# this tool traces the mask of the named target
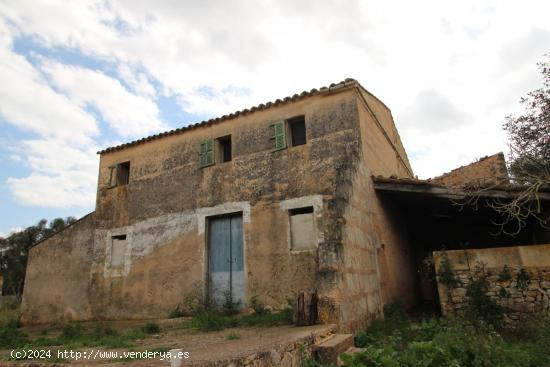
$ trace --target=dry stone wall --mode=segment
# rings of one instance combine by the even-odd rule
[[[441,308],[444,315],[463,315],[467,310],[470,296],[468,292],[473,282],[483,279],[487,282],[483,290],[486,296],[500,306],[504,312],[504,323],[513,324],[537,314],[550,314],[550,245],[525,246],[485,249],[462,250],[435,252],[434,255]]]

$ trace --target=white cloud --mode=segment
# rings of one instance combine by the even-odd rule
[[[93,145],[75,147],[53,139],[23,140],[18,148],[20,154],[25,156],[25,162],[31,170],[31,174],[25,177],[17,178],[12,177],[8,178],[6,183],[18,201],[25,205],[49,207],[89,207],[95,202],[98,162],[95,152],[97,147]]]
[[[419,93],[410,108],[404,111],[403,115],[398,117],[402,121],[402,125],[408,130],[417,130],[425,132],[436,132],[449,131],[457,128],[471,121],[471,116],[461,110],[447,97],[435,90],[424,90]]]
[[[18,121],[18,126],[45,134],[50,130],[62,135],[64,123],[46,127],[41,123],[50,105],[55,106],[60,120],[91,121],[83,107],[94,106],[119,134],[138,135],[163,127],[152,99],[161,94],[176,97],[186,112],[217,115],[351,77],[357,79],[391,108],[415,171],[421,177],[433,176],[480,157],[506,148],[501,126],[505,115],[516,110],[519,97],[540,84],[535,65],[544,50],[550,51],[549,2],[544,0],[508,1],[370,1],[264,1],[253,4],[240,0],[229,3],[221,1],[183,2],[175,0],[156,1],[154,5],[145,0],[68,2],[59,0],[10,2],[0,0],[0,13],[12,23],[19,34],[31,37],[45,47],[57,47],[77,50],[90,57],[114,64],[118,76],[130,90],[102,72],[45,61],[44,70],[61,94],[47,87],[47,82],[21,56],[10,54],[6,62],[20,66],[5,76],[11,85],[23,84],[14,91],[24,97],[9,96],[7,104],[0,99],[0,106],[9,112],[9,122]],[[24,99],[25,93],[45,102],[34,108]],[[82,130],[81,137],[93,136],[94,131]]]
[[[120,135],[135,137],[149,134],[156,131],[167,129],[166,125],[160,121],[158,107],[153,101],[146,97],[135,95],[126,90],[118,80],[110,77],[98,71],[63,64],[56,62],[45,62],[42,68],[51,78],[53,85],[64,93],[77,105],[84,109],[89,105],[95,107],[100,113],[105,121]]]
[[[119,64],[117,71],[122,80],[129,85],[136,94],[146,97],[152,98],[156,97],[156,90],[149,80],[146,74],[132,69],[129,65],[125,64]]]
[[[37,70],[23,57],[11,51],[11,42],[7,39],[8,29],[0,20],[0,34],[3,34],[0,52],[0,114],[6,121],[23,130],[33,132],[45,137],[55,137],[65,141],[69,140],[80,143],[90,142],[89,137],[99,132],[95,120],[83,110],[72,103],[64,96],[55,92],[49,87],[47,82]]]

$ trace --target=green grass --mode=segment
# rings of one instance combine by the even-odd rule
[[[240,334],[234,331],[228,333],[225,338],[228,340],[237,340],[241,338]]]
[[[69,325],[65,326],[60,335],[51,337],[42,335],[35,339],[30,338],[18,328],[16,324],[12,322],[0,327],[0,347],[7,348],[31,348],[53,346],[62,346],[73,349],[85,347],[100,346],[110,348],[126,348],[134,346],[136,340],[147,337],[147,333],[140,329],[135,329],[123,332],[119,332],[109,328],[97,327],[88,329],[79,324]]]
[[[189,320],[186,321],[181,325],[185,328],[192,328],[207,332],[212,331],[216,331],[234,327],[245,326],[273,326],[288,325],[292,323],[292,310],[286,309],[280,312],[272,313],[267,311],[259,314],[255,313],[250,315],[238,316],[240,315],[230,316],[224,315],[212,310],[208,310],[198,313]]]
[[[375,321],[366,331],[358,333],[356,337],[356,345],[367,349],[352,356],[343,356],[344,366],[393,367],[471,367],[546,367],[550,365],[550,316],[541,316],[521,324],[518,328],[500,330],[465,319],[451,320],[432,318],[419,322],[413,322],[397,307],[393,310],[385,310],[385,321]]]

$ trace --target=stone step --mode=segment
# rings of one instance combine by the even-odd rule
[[[361,348],[353,346],[349,348],[343,353],[350,355],[352,355],[356,353],[362,352],[367,348]],[[340,354],[337,360],[336,365],[339,366],[343,366],[343,362],[340,357],[341,354]]]
[[[312,346],[313,355],[318,362],[325,364],[333,363],[337,363],[339,355],[354,346],[354,338],[352,334],[334,334],[328,338],[317,343]]]

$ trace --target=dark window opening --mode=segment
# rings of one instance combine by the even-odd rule
[[[118,235],[112,236],[112,239],[115,240],[126,240],[127,235],[125,234],[121,235]]]
[[[117,186],[123,185],[127,185],[129,183],[130,169],[130,162],[125,162],[117,165]]]
[[[302,145],[306,144],[306,137],[305,116],[299,116],[291,119],[287,120],[290,133],[290,138],[291,146],[295,146]]]
[[[291,209],[289,211],[290,216],[305,214],[309,214],[314,212],[313,207],[309,206],[311,207],[307,207]]]
[[[221,137],[217,139],[218,147],[218,161],[221,162],[227,162],[232,160],[232,151],[231,136],[229,135],[227,136]]]
[[[126,185],[129,183],[130,171],[130,162],[124,162],[113,166],[109,167],[110,172],[109,183],[109,187],[113,187],[117,186]]]

